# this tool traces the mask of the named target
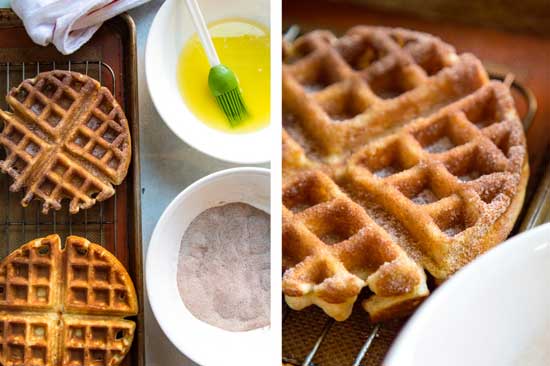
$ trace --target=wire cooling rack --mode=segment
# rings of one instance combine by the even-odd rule
[[[0,241],[3,245],[0,251],[0,258],[5,256],[16,248],[32,239],[55,233],[59,234],[63,238],[69,235],[77,235],[85,237],[94,242],[104,244],[107,237],[110,241],[109,246],[117,257],[118,240],[117,229],[117,201],[116,196],[105,202],[101,202],[88,210],[84,210],[72,216],[66,203],[60,211],[51,210],[49,214],[45,215],[41,213],[42,202],[37,200],[31,203],[26,209],[19,204],[24,195],[22,192],[11,192],[9,188],[11,183],[11,178],[4,174],[0,174]],[[0,63],[0,95],[6,95],[12,87],[19,85],[23,80],[33,77],[41,72],[55,69],[80,72],[98,80],[102,85],[110,89],[113,95],[117,95],[115,74],[111,66],[99,60],[89,60],[74,62],[8,62]],[[0,108],[7,109],[7,104],[3,98],[0,102]],[[0,160],[5,159],[5,151],[0,148]],[[0,122],[0,130],[4,127]]]

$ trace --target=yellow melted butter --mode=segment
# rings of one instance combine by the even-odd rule
[[[181,52],[178,63],[177,76],[180,91],[186,104],[196,117],[210,127],[230,133],[243,133],[256,131],[265,127],[269,124],[270,110],[270,38],[268,28],[259,23],[241,19],[229,19],[214,22],[209,25],[210,33],[221,63],[227,66],[237,75],[245,103],[250,116],[236,127],[231,127],[225,116],[217,104],[208,87],[208,75],[210,68],[206,55],[196,34],[189,39]]]

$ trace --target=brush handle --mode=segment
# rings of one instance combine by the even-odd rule
[[[210,66],[213,67],[219,65],[220,61],[215,49],[202,13],[196,0],[185,0],[187,7],[189,11],[203,47],[207,56]]]

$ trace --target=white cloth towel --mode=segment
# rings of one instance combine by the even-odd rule
[[[22,19],[27,32],[34,42],[44,46],[52,42],[62,54],[69,54],[74,52],[90,39],[103,22],[123,12],[147,2],[149,0],[12,0],[11,7],[18,15]]]

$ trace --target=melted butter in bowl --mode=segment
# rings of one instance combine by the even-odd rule
[[[183,48],[178,61],[177,78],[180,92],[187,106],[197,118],[209,127],[228,133],[242,133],[253,132],[264,128],[269,124],[270,112],[270,36],[269,29],[260,23],[244,19],[235,18],[216,21],[209,25],[209,30],[221,63],[227,66],[236,74],[249,115],[250,116],[236,126],[231,126],[208,89],[208,75],[210,67],[203,48],[196,34],[189,39]]]
[[[179,253],[177,278],[180,295],[186,307],[198,319],[216,327],[233,332],[247,331],[268,326],[270,322],[270,215],[248,204],[238,202],[210,208],[198,215],[189,225],[183,236]]]
[[[216,103],[208,88],[209,65],[196,37],[196,28],[183,0],[166,0],[155,17],[148,34],[145,57],[146,82],[153,102],[162,120],[180,139],[199,151],[218,159],[242,165],[270,162],[275,125],[270,124],[270,71],[271,67],[270,36],[270,2],[266,0],[241,0],[234,2],[221,2],[217,0],[201,0],[200,5],[212,35],[222,63],[226,64],[237,76],[250,117],[235,127],[231,126]]]

